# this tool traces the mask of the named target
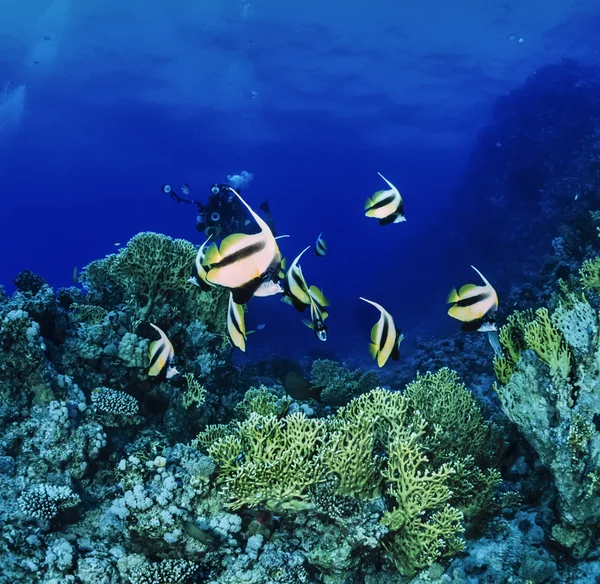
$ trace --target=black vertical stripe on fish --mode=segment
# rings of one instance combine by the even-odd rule
[[[237,318],[237,314],[236,313],[233,306],[230,306],[230,312],[229,316],[231,321],[233,325],[236,330],[242,337],[245,336],[243,331]]]
[[[149,369],[151,369],[161,357],[165,349],[167,348],[165,343],[160,340],[155,342],[158,343],[153,347],[154,351],[149,365]],[[164,362],[168,362],[168,355],[166,361]]]
[[[394,195],[390,195],[376,202],[372,205],[367,208],[368,211],[370,211],[378,209],[383,207],[389,204],[398,199],[398,197]]]
[[[486,292],[470,297],[457,300],[454,305],[461,307],[466,307],[471,306],[487,299],[490,298],[490,294]]]
[[[386,343],[389,333],[389,325],[388,320],[384,315],[383,321],[383,325],[379,341],[379,344],[378,351],[382,350],[385,347]]]
[[[480,318],[472,321],[463,322],[461,329],[466,332],[471,332],[479,330],[479,329],[482,325],[484,321],[484,318]]]
[[[379,220],[379,224],[383,226],[394,223],[394,221],[398,218],[400,214],[396,211],[391,214]]]
[[[399,350],[400,339],[402,334],[398,329],[393,351],[392,349],[391,357],[393,361],[398,361],[400,357]]]
[[[227,266],[231,265],[248,258],[264,249],[267,244],[261,240],[238,250],[230,255],[227,255],[222,259],[210,266],[210,269],[221,269]]]
[[[263,283],[263,278],[257,277],[240,287],[231,290],[233,297],[233,301],[237,304],[245,304],[252,298],[254,294]]]

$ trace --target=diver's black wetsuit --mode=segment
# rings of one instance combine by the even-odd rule
[[[214,184],[211,188],[207,203],[184,198],[170,190],[169,194],[175,202],[192,203],[196,205],[198,209],[196,228],[199,232],[204,232],[207,238],[209,237],[213,240],[220,239],[234,233],[241,233],[252,234],[258,232],[258,227],[229,185],[221,184]],[[271,229],[274,235],[277,235],[267,200],[259,206],[265,220]]]

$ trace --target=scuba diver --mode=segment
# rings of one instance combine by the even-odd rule
[[[162,186],[163,193],[168,194],[172,200],[178,203],[194,204],[198,209],[196,228],[199,232],[204,232],[206,237],[214,240],[225,237],[234,233],[244,233],[249,234],[256,233],[257,226],[248,215],[244,207],[235,195],[232,187],[225,184],[213,184],[210,189],[210,193],[205,203],[188,198],[190,191],[189,185],[183,184],[180,191],[183,196],[176,193],[170,185],[166,184]],[[275,225],[266,200],[260,206],[265,221],[269,226],[274,235],[276,235]]]

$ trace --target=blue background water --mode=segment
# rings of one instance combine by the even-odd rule
[[[385,305],[410,339],[428,333],[447,334],[458,327],[446,315],[445,297],[450,287],[475,280],[469,266],[474,262],[492,282],[499,274],[486,272],[486,252],[503,248],[503,234],[490,225],[476,240],[457,236],[480,192],[457,196],[455,189],[474,146],[477,133],[488,121],[493,103],[543,66],[569,56],[593,64],[599,57],[600,1],[424,1],[406,8],[394,1],[215,1],[141,2],[135,1],[3,0],[0,27],[0,211],[0,282],[10,291],[12,278],[25,267],[41,274],[54,286],[70,286],[72,270],[115,250],[114,241],[125,243],[135,233],[149,229],[201,243],[192,207],[176,205],[160,192],[160,184],[189,182],[195,198],[203,198],[210,184],[245,169],[256,176],[244,194],[255,207],[267,197],[280,232],[292,235],[280,245],[290,260],[322,231],[330,249],[326,258],[309,257],[302,265],[308,281],[323,287],[331,302],[330,341],[323,346],[304,328],[294,311],[271,298],[252,301],[247,326],[268,325],[249,342],[251,357],[274,351],[299,355],[312,348],[327,349],[345,357],[362,356],[377,312],[358,301],[359,294]],[[363,215],[364,199],[382,186],[378,171],[397,185],[404,197],[408,222],[383,228]],[[507,269],[518,273],[519,249],[507,249]]]

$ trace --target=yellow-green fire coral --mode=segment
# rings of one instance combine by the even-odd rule
[[[249,410],[245,419],[226,426],[209,428],[198,437],[196,445],[207,449],[219,468],[218,480],[231,508],[260,507],[276,511],[318,509],[318,500],[313,497],[317,486],[334,478],[335,493],[358,500],[383,496],[389,504],[381,522],[391,530],[385,547],[400,571],[410,575],[439,558],[449,556],[462,549],[463,511],[471,516],[490,509],[494,486],[499,482],[498,471],[485,467],[498,449],[491,446],[494,435],[469,392],[458,380],[455,372],[443,368],[439,373],[421,376],[402,393],[377,388],[352,400],[333,417],[313,419],[296,412],[283,417],[267,410],[264,414]],[[250,406],[258,396],[254,388],[244,401]]]
[[[142,232],[133,237],[119,253],[91,263],[82,272],[81,281],[90,294],[90,301],[102,305],[109,298],[128,299],[136,309],[138,321],[146,321],[152,316],[162,320],[185,322],[199,320],[207,324],[210,330],[226,338],[226,316],[227,296],[224,291],[219,289],[203,292],[189,280],[194,272],[196,249],[192,243],[182,239],[174,239],[158,233]]]
[[[598,313],[581,294],[569,293],[568,297],[560,301],[552,313],[546,308],[539,308],[532,319],[511,318],[500,331],[500,340],[504,350],[503,359],[509,363],[510,367],[500,367],[497,359],[495,366],[499,382],[496,387],[503,409],[509,419],[514,423],[537,452],[542,463],[552,474],[558,492],[562,524],[553,529],[554,537],[574,555],[583,556],[593,541],[597,523],[600,519],[600,499],[593,485],[593,478],[600,465],[600,437],[597,421],[600,417],[600,344],[598,336]],[[512,340],[517,326],[524,341],[516,350]],[[574,546],[574,541],[587,543]]]

